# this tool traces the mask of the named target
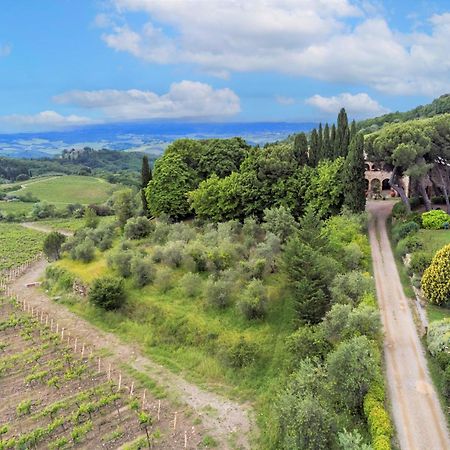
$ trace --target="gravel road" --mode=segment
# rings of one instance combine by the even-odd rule
[[[390,401],[399,444],[402,450],[450,450],[450,440],[446,420],[430,377],[423,349],[413,319],[408,299],[405,297],[386,230],[386,220],[393,206],[392,202],[370,201],[367,208],[371,216],[369,230],[377,295],[384,328],[384,352]]]

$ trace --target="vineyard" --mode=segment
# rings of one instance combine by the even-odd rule
[[[0,302],[0,383],[2,400],[0,404],[0,450],[38,448],[58,449],[67,448],[110,449],[126,449],[155,448],[162,449],[185,448],[194,449],[202,446],[198,425],[194,426],[194,418],[184,411],[175,412],[168,400],[156,398],[141,385],[125,377],[75,338],[66,330],[60,329],[46,313],[32,309],[27,305],[4,297]]]
[[[0,224],[0,271],[18,266],[25,263],[30,260],[42,251],[42,247],[45,234],[34,230],[26,229],[19,225],[11,224]]]

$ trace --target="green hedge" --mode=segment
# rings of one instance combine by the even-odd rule
[[[371,387],[364,400],[364,411],[368,424],[374,450],[391,450],[391,439],[393,435],[393,426],[389,414],[384,407],[385,395],[385,387],[383,381],[380,376],[380,379],[374,382]]]

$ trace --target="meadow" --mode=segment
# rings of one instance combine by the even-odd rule
[[[32,259],[33,257],[42,252],[42,247],[45,236],[45,234],[40,232],[28,229],[16,224],[4,224],[0,223],[0,271],[6,269],[16,267]]]
[[[72,175],[33,179],[23,183],[21,188],[15,191],[11,191],[10,194],[22,194],[30,193],[41,201],[46,201],[57,205],[75,203],[83,204],[102,203],[109,197],[115,186],[102,179],[93,177]]]

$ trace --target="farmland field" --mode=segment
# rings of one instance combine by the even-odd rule
[[[193,418],[188,419],[183,414],[179,414],[176,431],[172,425],[174,414],[167,400],[160,401],[148,394],[143,400],[143,388],[135,383],[133,393],[130,380],[123,379],[118,386],[117,372],[110,372],[105,362],[98,370],[98,357],[82,349],[80,344],[75,351],[73,338],[69,343],[53,330],[23,312],[10,300],[0,299],[0,328],[2,332],[0,343],[0,379],[2,387],[2,401],[0,405],[0,449],[27,448],[68,448],[111,449],[122,448],[135,449],[148,447],[146,432],[154,448],[165,449],[180,448],[184,444],[185,430],[189,430],[189,442],[186,448],[197,448],[199,441],[198,430],[194,435],[191,431]],[[160,420],[157,412],[162,402]]]
[[[13,194],[25,194],[29,192],[40,200],[56,204],[63,204],[78,203],[82,204],[99,203],[106,201],[110,194],[116,187],[102,179],[84,176],[69,175],[64,176],[32,180],[22,184],[22,188],[10,193]]]
[[[18,266],[30,260],[35,256],[42,251],[42,244],[46,234],[33,230],[26,229],[19,225],[15,224],[0,224],[0,270],[7,269]]]
[[[5,214],[26,214],[30,213],[33,207],[33,203],[25,202],[10,202],[0,201],[0,212],[4,213]]]
[[[65,219],[49,219],[41,220],[37,223],[42,226],[45,226],[55,231],[61,230],[65,230],[74,232],[79,229],[84,227],[86,222],[84,218],[69,218]],[[112,223],[116,220],[115,216],[104,216],[99,218],[99,224],[107,224]]]

